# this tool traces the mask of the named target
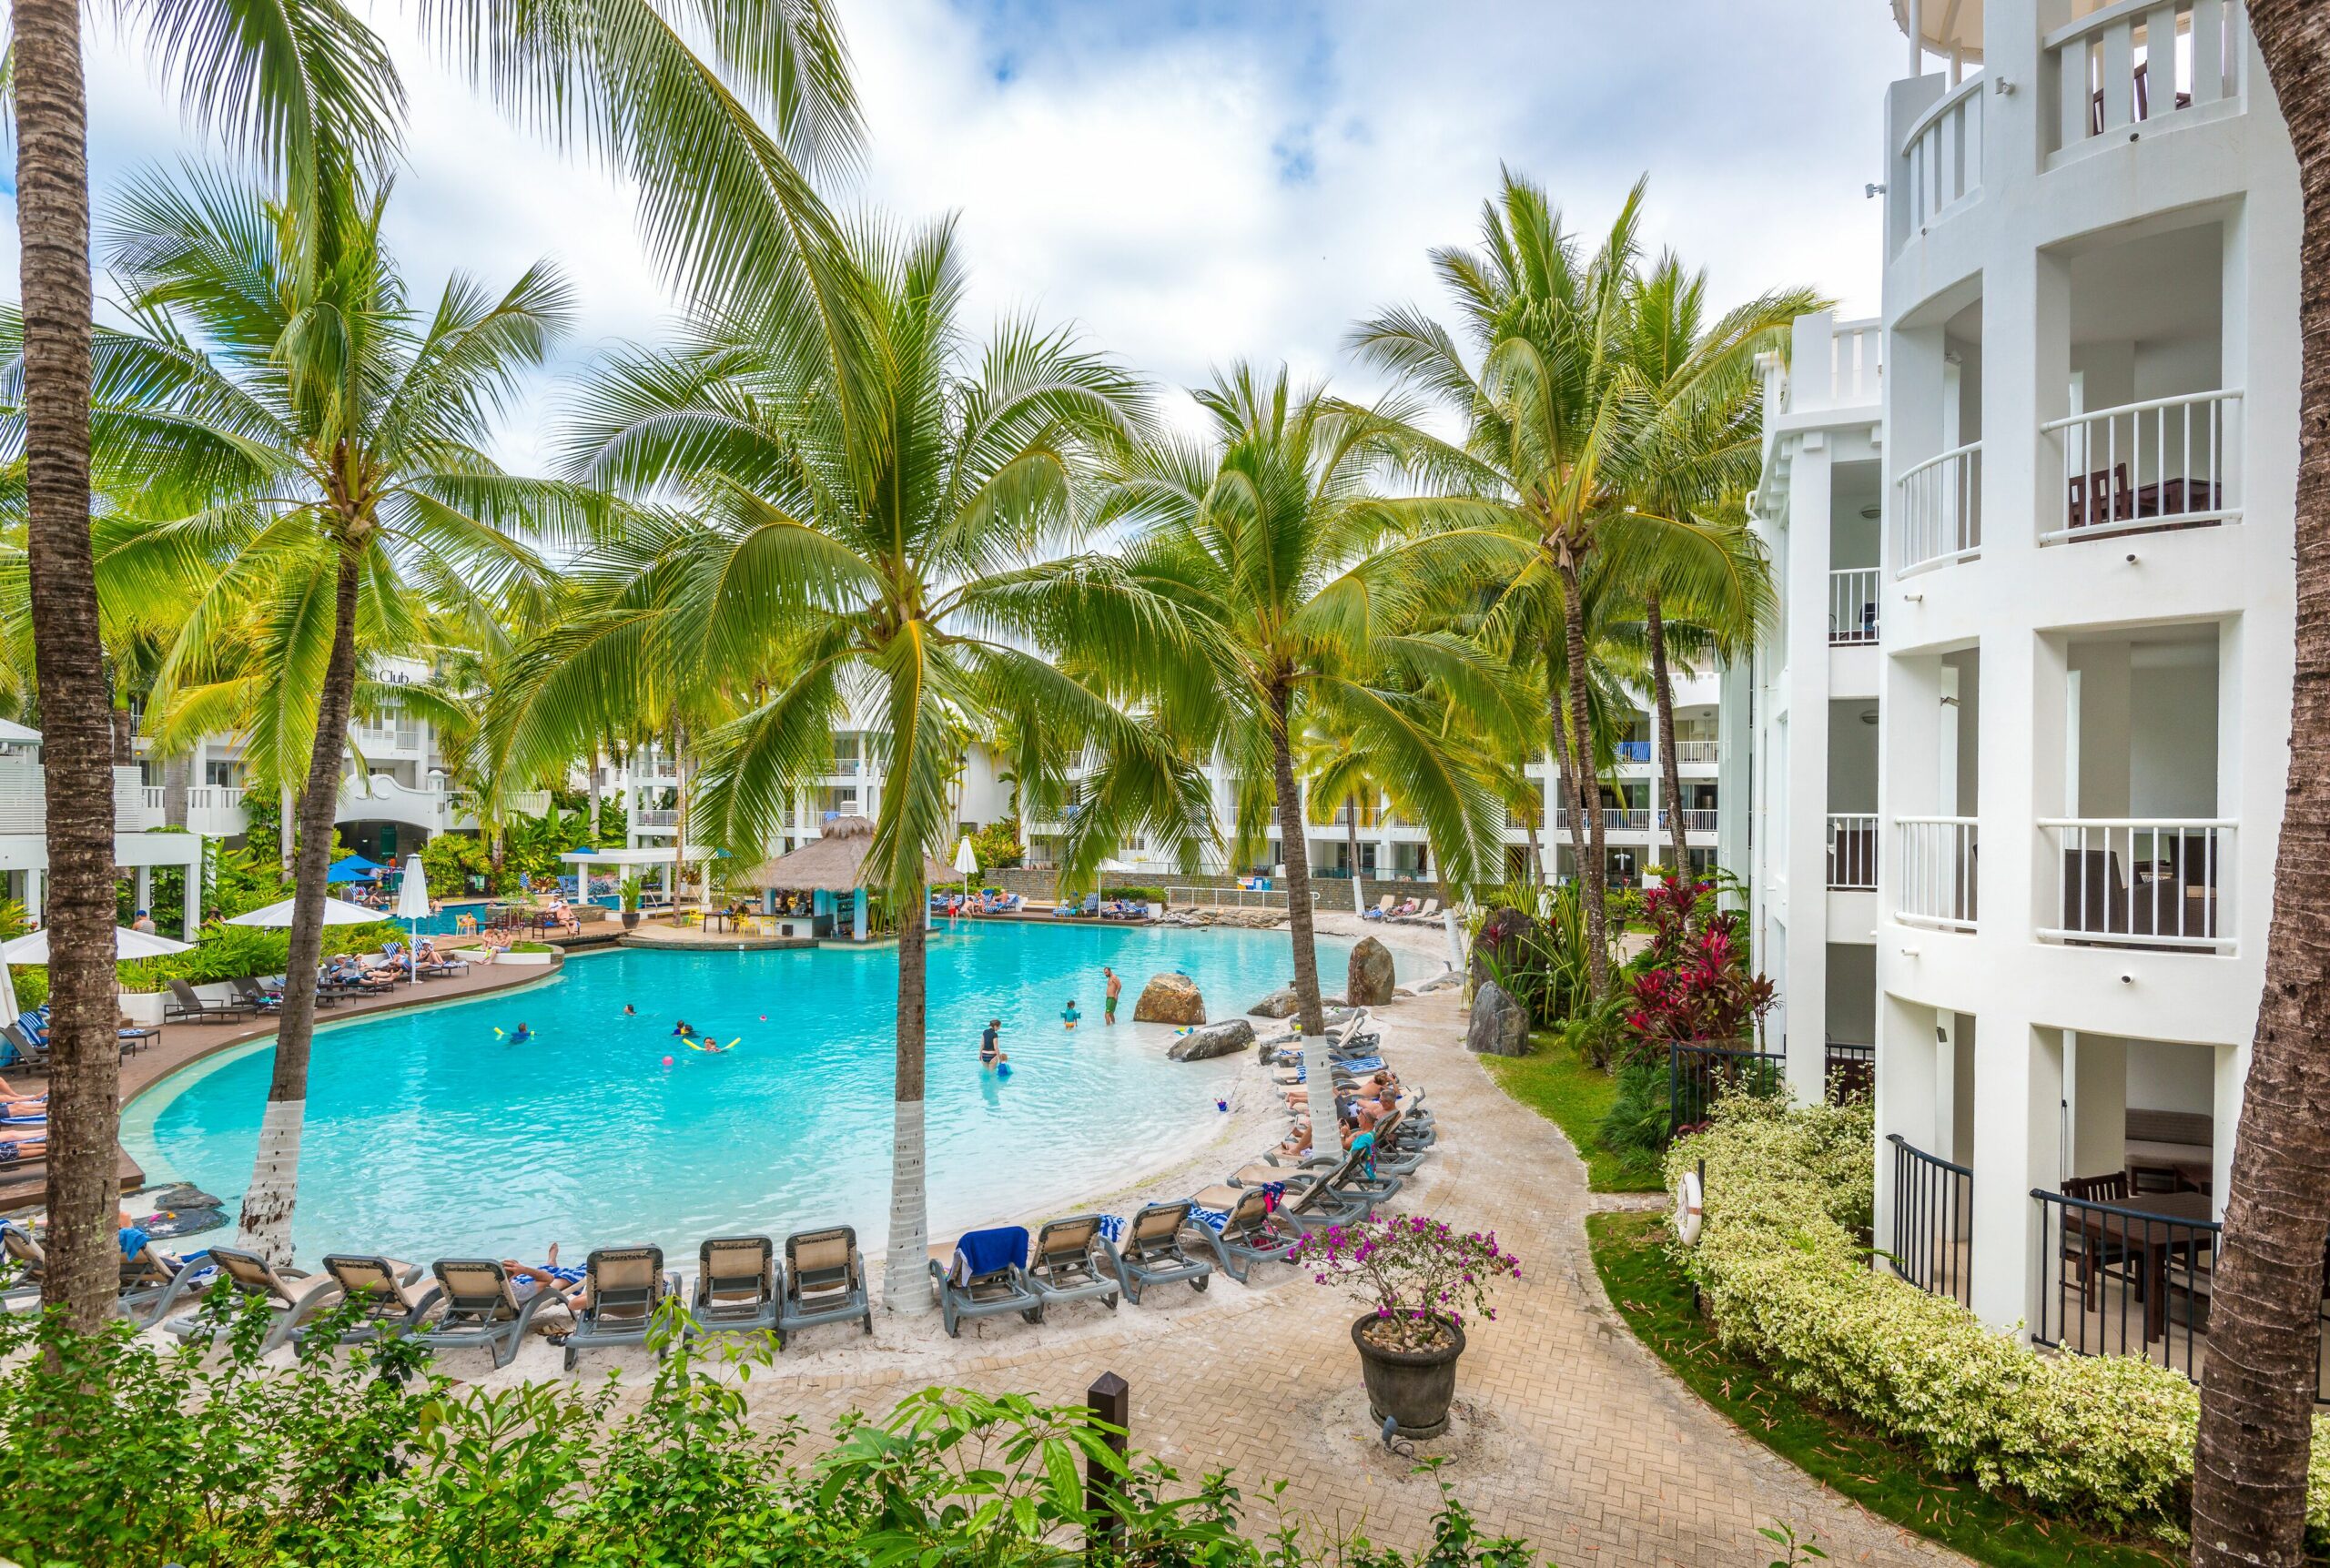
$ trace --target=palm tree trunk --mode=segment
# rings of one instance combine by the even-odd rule
[[[190,784],[192,756],[181,752],[165,760],[163,776],[163,808],[166,825],[183,831],[188,823],[188,791]]]
[[[1325,1030],[1317,963],[1304,814],[1294,777],[1289,723],[1291,694],[1282,685],[1271,691],[1272,746],[1277,812],[1282,836],[1282,855],[1286,867],[1290,932],[1293,945],[1293,966],[1302,1034],[1307,1038],[1322,1037]]]
[[[2330,9],[2305,0],[2252,0],[2250,21],[2294,142],[2304,199],[2299,335],[2304,347],[2298,419],[2295,666],[2284,819],[2277,848],[2265,977],[2232,1162],[2224,1229],[2215,1266],[2193,1492],[2192,1559],[2196,1567],[2303,1563],[2319,1299],[2330,1208],[2330,1044],[2322,1020],[2330,1017]]]
[[[119,1114],[113,933],[115,897],[110,715],[91,547],[88,427],[92,319],[86,130],[79,6],[71,0],[14,0],[15,102],[27,460],[27,546],[38,698],[43,719],[52,1059],[43,1303],[65,1310],[72,1328],[94,1333],[108,1315],[116,1283],[115,1140]]]
[[[1582,592],[1575,566],[1565,563],[1561,568],[1570,743],[1574,749],[1573,778],[1585,816],[1585,853],[1580,870],[1587,930],[1590,996],[1597,1004],[1609,994],[1610,976],[1607,933],[1606,845],[1591,733]]]
[[[1692,883],[1686,823],[1679,782],[1679,770],[1675,752],[1672,690],[1658,593],[1654,591],[1646,595],[1646,631],[1652,669],[1656,733],[1662,768],[1661,788],[1665,794],[1672,861],[1672,878],[1687,886]]]
[[[319,700],[314,749],[299,812],[293,909],[273,1070],[251,1178],[241,1209],[238,1244],[279,1266],[289,1265],[324,923],[324,906],[343,751],[350,723],[356,672],[355,637],[360,572],[356,551],[342,545],[336,582],[334,634]]]
[[[918,885],[914,899],[900,913],[894,1101],[893,1179],[883,1291],[885,1310],[898,1314],[926,1314],[934,1305],[927,1264],[928,1235],[926,1169],[925,1108],[927,993],[927,891]]]

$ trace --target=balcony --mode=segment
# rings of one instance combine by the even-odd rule
[[[2215,116],[2242,99],[2245,26],[2239,0],[2122,0],[2044,35],[2041,69],[2056,94],[2051,127],[2042,133],[2051,167],[2100,146],[2131,139],[2136,126],[2163,130]]]
[[[1878,818],[1875,814],[1829,814],[1827,820],[1827,889],[1833,891],[1873,891],[1877,885],[1877,849]]]
[[[1626,740],[1615,743],[1614,753],[1616,761],[1622,764],[1646,764],[1652,761],[1652,743],[1647,740]]]
[[[1829,597],[1829,642],[1832,646],[1874,644],[1879,641],[1879,567],[1835,569],[1830,573]]]
[[[1798,319],[1794,329],[1793,348],[1784,363],[1776,357],[1767,369],[1768,397],[1781,415],[1872,407],[1882,402],[1883,323],[1876,319],[1839,321],[1823,313]]]
[[[2038,824],[2052,845],[2050,865],[2061,870],[2054,924],[2037,931],[2042,940],[2085,946],[2157,947],[2183,951],[2228,952],[2234,946],[2231,905],[2223,895],[2233,861],[2236,824],[2224,819],[2044,819]]]
[[[1899,142],[1889,190],[1893,203],[1896,238],[1903,240],[1953,214],[1980,197],[1983,180],[1983,122],[1986,79],[1979,75],[1949,89],[1910,124]]]
[[[1975,557],[1980,549],[1981,444],[1979,440],[1962,445],[1921,462],[1902,474],[1896,483],[1899,528],[1896,575],[1902,576]]]
[[[2041,431],[2062,453],[2068,503],[2062,526],[2041,531],[2041,543],[2240,521],[2237,483],[2243,394],[2237,390],[2212,390],[2160,398],[2080,414],[2043,424]]]
[[[1900,923],[1946,930],[1972,931],[1977,922],[1978,821],[1969,816],[1899,817],[1895,824],[1899,861],[1896,916]]]
[[[45,774],[37,767],[10,768],[5,785],[0,785],[0,834],[36,835],[46,832]],[[157,806],[148,806],[139,768],[134,764],[113,767],[116,833],[138,833],[163,826],[163,815]]]
[[[632,814],[632,826],[642,829],[674,829],[678,824],[679,813],[674,808],[650,808]]]
[[[1679,765],[1714,765],[1719,762],[1719,743],[1713,740],[1678,740],[1675,746],[1675,759]]]
[[[1719,830],[1719,812],[1714,808],[1685,808],[1682,813],[1682,821],[1687,834],[1712,834]],[[1658,812],[1658,826],[1661,832],[1666,831],[1671,820],[1670,813],[1663,808]]]

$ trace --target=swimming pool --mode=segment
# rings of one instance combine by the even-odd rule
[[[547,986],[325,1027],[315,1037],[294,1245],[304,1266],[341,1249],[414,1259],[482,1255],[537,1259],[552,1239],[574,1256],[593,1246],[648,1239],[677,1260],[714,1233],[775,1233],[836,1219],[855,1224],[868,1249],[880,1246],[886,1217],[897,968],[895,951],[677,952],[622,948],[573,958]],[[1167,1162],[1214,1118],[1213,1099],[1248,1057],[1186,1064],[1165,1060],[1171,1029],[1129,1024],[1133,1002],[1150,976],[1180,967],[1199,982],[1213,1018],[1235,1017],[1292,972],[1286,934],[1160,927],[990,924],[933,938],[929,952],[928,1168],[935,1234],[1104,1189],[1114,1168]],[[139,1097],[125,1112],[124,1142],[154,1180],[191,1179],[236,1206],[248,1179],[273,1056],[269,1041],[192,1065]],[[994,1015],[1016,1071],[1001,1083],[977,1066],[978,1034]],[[1122,1020],[1112,1031],[1100,1025],[1104,963],[1125,976]],[[734,1050],[716,1055],[687,1050],[670,1032],[680,1017]],[[1344,971],[1350,944],[1321,941],[1321,969],[1331,987]],[[1058,1016],[1073,996],[1086,1021],[1070,1036]],[[523,1021],[536,1037],[521,1047],[496,1034]]]

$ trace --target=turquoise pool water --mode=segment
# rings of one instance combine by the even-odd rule
[[[294,1243],[303,1264],[341,1249],[415,1259],[484,1255],[537,1260],[553,1239],[577,1259],[593,1245],[653,1240],[676,1260],[714,1233],[775,1233],[830,1220],[855,1224],[867,1247],[879,1246],[886,1216],[897,968],[894,952],[674,953],[627,948],[574,959],[546,986],[324,1028],[315,1039]],[[1129,1024],[1132,1002],[1151,975],[1180,967],[1199,981],[1213,1017],[1233,1017],[1292,973],[1285,934],[1169,928],[990,925],[932,940],[927,1103],[932,1226],[939,1235],[997,1216],[1067,1201],[1107,1185],[1113,1167],[1165,1162],[1218,1116],[1213,1100],[1246,1058],[1183,1065],[1164,1059],[1171,1029]],[[192,1179],[236,1206],[248,1178],[273,1055],[269,1043],[193,1065],[138,1098],[125,1116],[125,1142],[154,1179]],[[978,1067],[978,1035],[988,1016],[1000,1017],[1015,1073],[1004,1082]],[[1103,963],[1126,977],[1122,1020],[1112,1031],[1100,1025]],[[679,1017],[735,1049],[719,1056],[687,1050],[670,1033]],[[1320,942],[1322,974],[1340,977],[1350,944]],[[1071,1036],[1058,1017],[1071,996],[1086,1017]],[[495,1033],[524,1021],[536,1037],[522,1047]]]

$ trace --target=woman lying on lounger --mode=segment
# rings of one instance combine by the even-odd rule
[[[561,1267],[558,1263],[559,1244],[553,1242],[549,1249],[544,1264],[539,1267],[522,1264],[512,1258],[502,1259],[502,1267],[511,1279],[512,1293],[521,1303],[542,1290],[552,1290],[570,1311],[578,1310],[586,1302],[588,1294],[586,1270]]]

